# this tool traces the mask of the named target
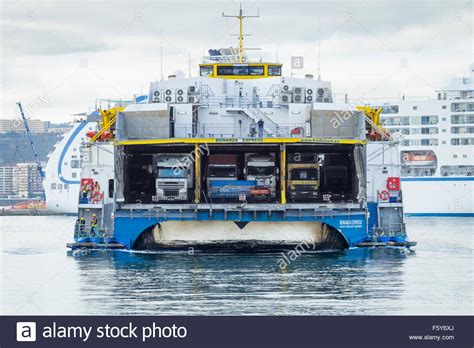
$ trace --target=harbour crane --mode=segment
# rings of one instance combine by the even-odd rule
[[[17,103],[27,135],[30,143],[35,160],[37,168],[38,173],[42,181],[44,180],[45,175],[40,162],[38,154],[36,150],[31,132],[28,123],[28,121],[24,113],[24,111],[21,102],[17,102]],[[43,186],[42,193],[42,199],[45,199],[45,191]]]

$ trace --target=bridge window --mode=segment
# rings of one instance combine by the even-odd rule
[[[71,160],[71,163],[70,161],[71,168],[78,168],[80,167],[79,162],[79,160],[75,159],[77,160]]]
[[[248,67],[249,75],[257,76],[261,76],[264,75],[264,66],[250,66]]]
[[[210,76],[213,74],[213,67],[211,66],[201,66],[200,69],[200,76],[205,76],[203,77]]]
[[[268,66],[268,75],[271,76],[281,76],[281,66]]]
[[[218,66],[217,69],[217,75],[220,76],[263,76],[264,74],[264,66]]]

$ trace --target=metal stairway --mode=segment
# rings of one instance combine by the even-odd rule
[[[256,123],[261,119],[264,123],[264,130],[268,135],[270,137],[278,137],[278,125],[270,118],[263,112],[257,107],[253,106],[251,102],[245,97],[241,97],[242,103],[241,102],[242,111],[248,116]]]

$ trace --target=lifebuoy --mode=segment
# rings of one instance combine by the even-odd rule
[[[384,190],[379,192],[379,198],[384,201],[388,200],[390,197],[390,195],[388,191],[386,190]]]

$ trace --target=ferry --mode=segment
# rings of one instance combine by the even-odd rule
[[[237,17],[240,27],[238,48],[212,49],[199,66],[199,77],[179,78],[171,74],[167,79],[151,82],[146,103],[136,103],[97,110],[101,117],[97,129],[86,133],[88,140],[80,149],[81,162],[80,191],[78,197],[78,217],[74,231],[74,242],[67,244],[71,249],[92,248],[201,252],[210,250],[229,252],[285,250],[311,244],[314,249],[334,250],[371,246],[396,246],[409,247],[416,244],[408,239],[404,221],[398,143],[377,123],[377,110],[356,105],[333,102],[330,82],[316,79],[309,75],[302,78],[282,75],[282,63],[250,60],[243,46],[242,24],[246,17],[241,8]]]
[[[375,103],[370,104],[374,109],[382,108],[380,117],[385,128],[400,140],[401,178],[404,195],[404,210],[408,216],[437,216],[474,217],[474,62],[469,69],[469,75],[455,78],[447,85],[438,90],[435,98],[412,98],[402,97],[395,102]]]

